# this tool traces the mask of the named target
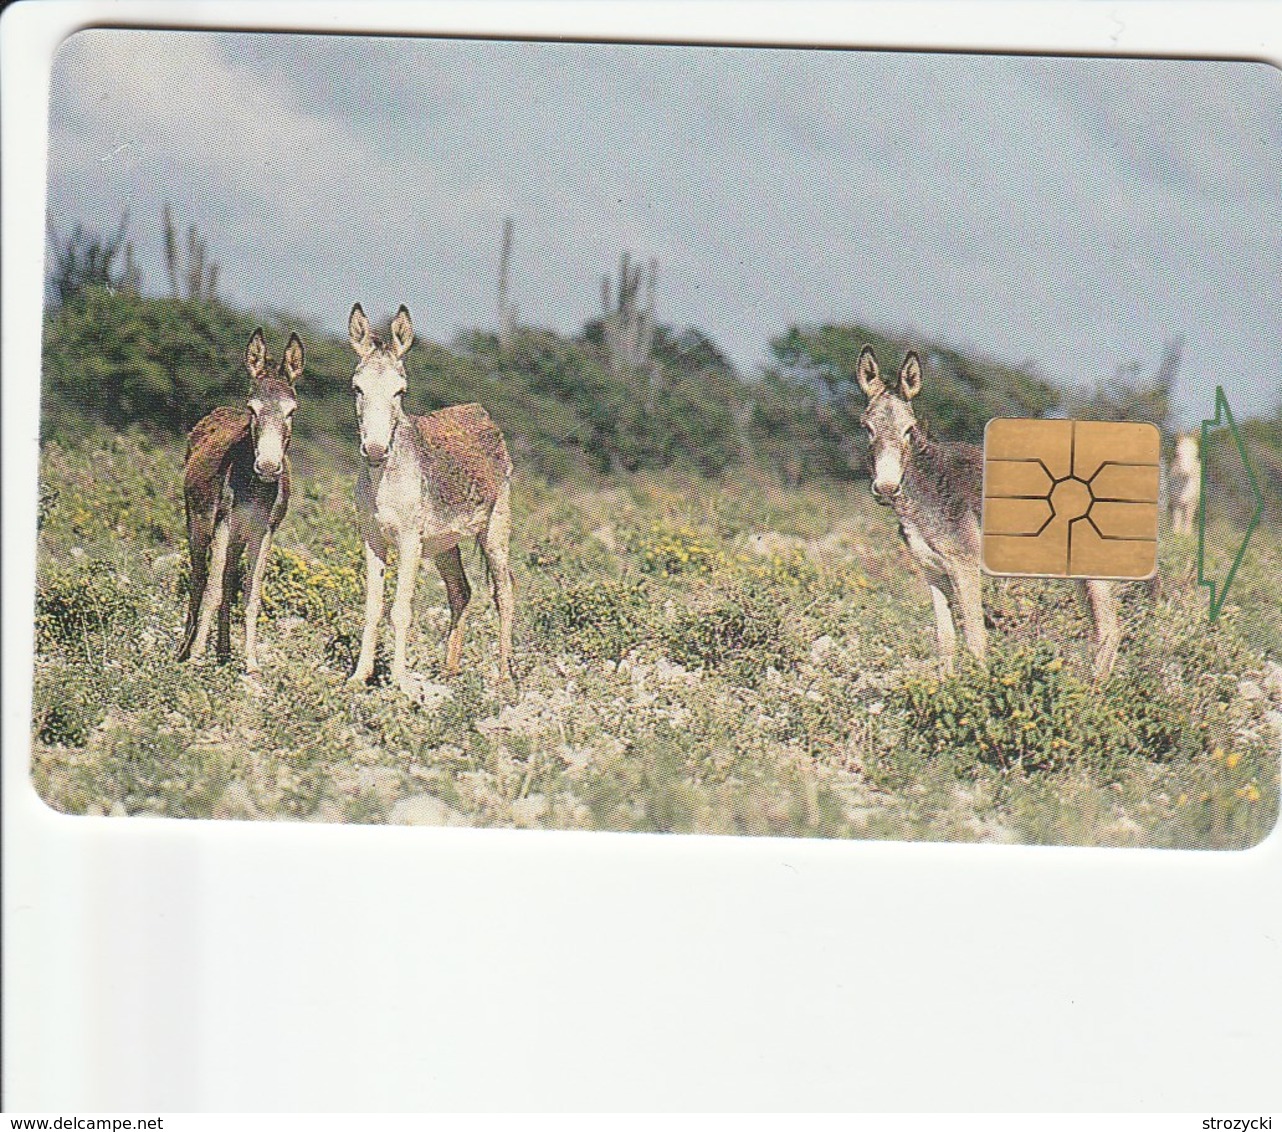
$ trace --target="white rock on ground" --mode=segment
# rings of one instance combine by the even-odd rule
[[[702,672],[693,672],[679,663],[671,661],[665,657],[660,657],[656,662],[652,670],[655,680],[660,683],[697,683],[702,677]]]
[[[1275,699],[1282,700],[1282,664],[1271,660],[1264,663],[1263,684],[1266,691]]]
[[[565,710],[572,706],[572,700],[568,693],[561,691],[554,691],[547,695],[531,690],[524,693],[518,703],[504,707],[497,716],[475,721],[476,730],[490,737],[503,733],[526,735],[535,735],[556,725],[560,720]]]
[[[341,806],[331,799],[323,799],[308,820],[315,823],[342,823],[346,820]]]
[[[233,780],[226,787],[212,811],[212,817],[220,819],[247,819],[258,820],[264,817],[252,800],[247,786],[243,781]]]
[[[361,793],[371,793],[385,805],[390,804],[399,792],[401,774],[396,768],[382,766],[359,767],[355,776],[355,787]]]
[[[562,745],[557,752],[571,773],[580,772],[586,769],[591,763],[593,759],[593,751],[589,746],[578,747],[571,745]]]
[[[976,815],[966,819],[965,824],[976,836],[979,841],[986,843],[1013,844],[1018,843],[1019,839],[1016,833],[995,817],[981,817]]]
[[[610,553],[618,553],[618,544],[614,528],[610,525],[606,524],[598,527],[589,533],[595,539]]]
[[[419,794],[402,798],[393,805],[388,814],[388,823],[398,825],[427,826],[465,826],[470,823],[461,813],[431,794]]]
[[[533,793],[524,798],[519,799],[512,804],[512,817],[514,824],[519,827],[528,828],[536,826],[549,810],[549,804],[546,796],[540,793]]]
[[[154,578],[161,579],[175,576],[182,561],[182,555],[178,553],[169,553],[157,557],[152,564],[152,573]]]
[[[435,710],[453,698],[453,690],[447,685],[429,682],[416,675],[411,674],[409,678],[412,685],[412,693],[415,699],[426,709],[430,711]]]
[[[786,553],[799,549],[803,551],[809,550],[805,540],[775,531],[763,531],[750,533],[744,547],[749,553],[761,557],[769,557],[773,555]]]

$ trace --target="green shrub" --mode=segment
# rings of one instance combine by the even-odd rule
[[[62,556],[84,550],[92,557],[107,555],[120,562],[122,549],[136,543],[159,550],[185,542],[181,489],[182,454],[134,429],[124,433],[94,432],[92,448],[49,441],[43,446],[38,520],[42,546]]]
[[[364,572],[355,562],[333,563],[310,559],[294,551],[274,546],[264,581],[262,611],[268,619],[287,614],[302,617],[315,624],[337,624],[361,615],[364,599]]]
[[[208,817],[230,778],[231,760],[226,751],[216,746],[193,746],[155,718],[152,727],[130,734],[111,734],[100,757],[81,770],[82,788],[90,797],[121,802],[129,813],[146,812],[175,817]]]
[[[794,660],[794,651],[786,635],[781,606],[764,592],[746,590],[739,593],[722,596],[707,608],[688,607],[680,611],[665,633],[664,645],[672,659],[692,667],[729,669],[735,678],[752,683],[770,667],[784,668]]]
[[[535,594],[531,602],[531,621],[534,632],[550,649],[576,652],[585,656],[616,660],[651,637],[652,607],[649,591],[644,583],[603,579],[562,585],[559,589]]]
[[[36,605],[36,638],[38,651],[61,649],[84,660],[96,656],[105,640],[131,635],[136,630],[139,611],[138,595],[130,588],[129,580],[109,563],[94,559],[83,566],[57,571],[38,583]]]
[[[906,724],[903,748],[944,758],[961,772],[979,762],[1003,771],[1054,772],[1069,768],[1090,769],[1108,778],[1123,759],[1139,758],[1157,762],[1192,756],[1203,748],[1189,696],[1138,670],[1095,686],[1067,665],[1050,644],[993,651],[986,669],[967,662],[959,674],[943,680],[923,675],[907,679],[888,696],[887,706],[903,714]]]
[[[640,556],[640,567],[643,572],[666,578],[698,574],[709,575],[726,565],[728,561],[724,553],[710,539],[687,527],[673,527],[656,521],[647,534],[636,539],[636,549]]]
[[[55,675],[38,677],[34,693],[34,730],[38,740],[43,743],[66,746],[82,746],[87,740],[90,732],[101,720],[104,714],[100,696],[84,679],[75,679],[71,673],[62,672]]]
[[[58,503],[60,493],[57,488],[42,481],[39,488],[37,518],[37,530],[43,529]]]

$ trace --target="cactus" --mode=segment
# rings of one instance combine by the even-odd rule
[[[604,276],[601,282],[602,314],[602,332],[608,362],[613,373],[651,368],[651,352],[654,338],[655,298],[658,265],[656,258],[651,258],[645,278],[645,297],[643,306],[639,301],[642,282],[642,267],[632,264],[629,253],[624,251],[621,256],[617,289],[613,288],[609,276]]]
[[[63,305],[86,287],[99,286],[114,290],[138,292],[141,286],[141,271],[134,257],[133,244],[126,238],[129,216],[125,209],[115,234],[105,236],[77,224],[67,237],[60,237],[51,217],[47,217],[47,234],[50,250],[50,263],[47,287],[52,301]],[[119,262],[123,252],[123,265]]]
[[[499,269],[498,286],[498,334],[500,350],[506,353],[511,347],[515,334],[518,314],[517,309],[511,302],[509,282],[513,236],[513,219],[509,217],[504,220]]]
[[[213,301],[216,297],[220,266],[217,262],[208,260],[207,245],[199,236],[195,223],[189,225],[186,236],[185,263],[181,263],[176,230],[170,208],[167,202],[163,207],[162,222],[165,258],[171,293],[174,298],[183,298],[193,301]]]

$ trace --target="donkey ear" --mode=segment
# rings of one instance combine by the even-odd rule
[[[859,357],[856,374],[859,386],[870,401],[886,390],[880,375],[874,351],[870,345],[864,345]]]
[[[251,377],[257,377],[263,371],[267,358],[267,353],[263,331],[260,326],[253,333],[246,347],[245,362],[246,367]]]
[[[899,392],[904,399],[910,401],[920,393],[922,385],[922,367],[918,356],[915,351],[909,351],[905,357],[898,376]]]
[[[405,305],[401,305],[391,325],[391,333],[396,357],[400,358],[407,352],[414,340],[414,332],[409,312]]]
[[[355,303],[349,317],[349,342],[356,353],[363,359],[369,355],[373,348],[373,343],[369,323],[359,303]]]
[[[304,366],[304,351],[301,341],[296,333],[292,333],[284,353],[281,365],[281,371],[291,386],[296,385],[302,375]]]

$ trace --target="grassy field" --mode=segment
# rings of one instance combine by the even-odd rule
[[[476,594],[461,678],[443,680],[444,590],[433,570],[420,582],[410,659],[421,685],[414,699],[379,681],[364,690],[347,686],[360,628],[363,571],[352,502],[354,471],[297,444],[294,504],[280,532],[266,589],[259,680],[231,666],[175,664],[187,567],[179,486],[181,443],[102,429],[75,443],[48,442],[42,451],[33,772],[39,794],[58,810],[82,813],[1073,844],[1240,848],[1259,842],[1277,818],[1282,699],[1281,542],[1266,526],[1258,530],[1227,607],[1213,627],[1192,576],[1194,542],[1165,539],[1161,594],[1133,585],[1125,591],[1126,645],[1114,676],[1099,689],[1089,684],[1088,621],[1071,585],[989,582],[993,654],[986,672],[964,665],[956,679],[938,678],[927,591],[897,544],[892,516],[872,505],[865,488],[784,488],[752,476],[739,483],[634,474],[569,489],[522,469],[515,484],[518,690],[497,685],[496,621],[474,555],[466,558]]]

